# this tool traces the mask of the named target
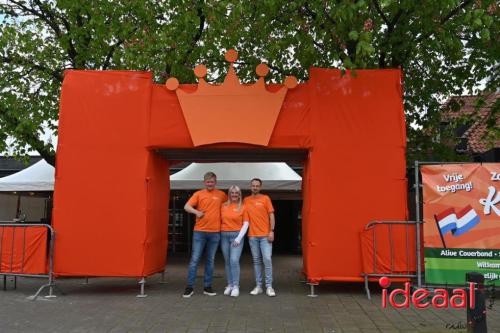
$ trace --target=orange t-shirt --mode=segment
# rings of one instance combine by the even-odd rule
[[[260,194],[256,196],[251,195],[245,198],[244,203],[248,212],[249,219],[250,219],[249,230],[248,237],[259,237],[268,236],[270,232],[270,223],[269,214],[274,212],[271,200],[267,195]]]
[[[229,205],[223,204],[221,208],[221,220],[222,218],[221,227],[221,231],[237,231],[241,230],[244,221],[249,221],[248,213],[246,207],[243,203],[238,211],[238,204],[234,203],[230,203]]]
[[[196,223],[194,229],[195,231],[214,232],[220,232],[221,222],[220,216],[221,208],[221,204],[227,200],[226,194],[222,191],[215,189],[211,191],[205,189],[195,192],[190,198],[187,203],[198,210],[204,212],[204,215],[201,219],[196,217]]]

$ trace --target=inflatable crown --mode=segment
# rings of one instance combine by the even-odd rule
[[[228,72],[223,83],[219,85],[212,85],[207,83],[204,78],[208,72],[204,65],[195,66],[194,72],[199,81],[197,88],[193,93],[183,90],[176,78],[167,79],[166,88],[176,93],[193,142],[194,146],[216,143],[229,142],[244,143],[267,146],[283,103],[287,90],[297,87],[297,79],[291,75],[284,80],[284,85],[273,93],[267,90],[264,78],[269,72],[267,65],[259,64],[256,68],[256,72],[259,78],[253,85],[241,85],[233,66],[238,56],[236,50],[228,50],[225,55],[225,59],[230,63]]]

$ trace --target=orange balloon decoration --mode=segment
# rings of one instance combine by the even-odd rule
[[[172,90],[173,91],[177,89],[179,85],[179,82],[176,78],[172,77],[167,80],[165,84],[168,90]]]

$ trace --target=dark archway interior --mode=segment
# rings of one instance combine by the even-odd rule
[[[191,162],[286,162],[290,165],[299,166],[296,170],[302,176],[302,166],[307,158],[308,151],[304,149],[251,149],[253,150],[230,148],[221,149],[200,148],[196,149],[163,149],[155,151],[168,160],[171,165],[186,165]],[[263,193],[267,194],[272,198],[276,219],[276,238],[273,248],[273,253],[286,254],[301,254],[301,223],[302,193],[286,191],[266,191],[264,188]],[[186,213],[183,209],[184,204],[195,190],[171,190],[169,208],[168,253],[185,253],[190,252],[192,232],[194,221],[193,217]],[[244,196],[251,194],[247,189],[242,189]],[[177,171],[175,167],[170,169],[171,174]],[[245,252],[249,252],[248,244],[245,244]],[[203,186],[200,178],[200,188]]]
[[[199,148],[177,149],[160,149],[154,150],[159,154],[164,157],[170,162],[187,162],[185,161],[198,162],[304,162],[308,156],[308,149],[283,149],[261,148],[256,148],[252,145],[247,148]]]

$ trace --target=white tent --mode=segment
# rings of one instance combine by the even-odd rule
[[[54,187],[54,177],[55,169],[44,160],[42,159],[33,165],[14,174],[0,178],[0,192],[22,192],[53,191]]]
[[[285,163],[193,163],[171,176],[170,181],[171,189],[178,190],[189,190],[203,188],[203,175],[210,170],[218,175],[218,188],[226,189],[231,185],[237,185],[243,189],[248,189],[249,185],[249,181],[253,178],[259,178],[263,180],[264,190],[277,190],[300,191],[302,178]],[[0,178],[0,192],[24,192],[53,191],[54,187],[54,168],[43,160],[40,161],[31,166],[12,175]]]
[[[16,215],[18,209],[26,216],[28,221],[35,221],[37,222],[46,217],[46,208],[47,194],[43,196],[33,196],[33,192],[49,192],[54,190],[54,177],[55,169],[44,160],[41,160],[31,166],[16,173],[5,177],[0,178],[0,220],[5,221],[12,220]],[[14,191],[18,195],[12,195]]]
[[[178,190],[186,190],[199,189],[203,187],[203,176],[206,172],[211,171],[217,175],[217,187],[220,189],[226,189],[232,185],[236,185],[243,189],[248,189],[251,178],[260,178],[263,182],[263,187],[266,191],[271,190],[275,190],[300,191],[302,179],[298,174],[285,163],[193,163],[170,177],[170,183],[171,189]]]
[[[172,190],[191,190],[203,188],[203,175],[209,171],[215,172],[218,177],[218,188],[226,189],[231,185],[237,185],[243,189],[249,189],[249,181],[253,178],[259,178],[263,180],[263,190],[300,191],[302,178],[285,163],[193,163],[170,177],[170,185]],[[55,169],[44,160],[40,161],[29,167],[14,174],[0,178],[0,221],[10,220],[15,216],[18,208],[28,216],[29,221],[36,221],[45,216],[45,197],[39,197],[21,194],[21,192],[45,192],[54,190],[54,177]],[[11,194],[17,191],[17,195]]]

